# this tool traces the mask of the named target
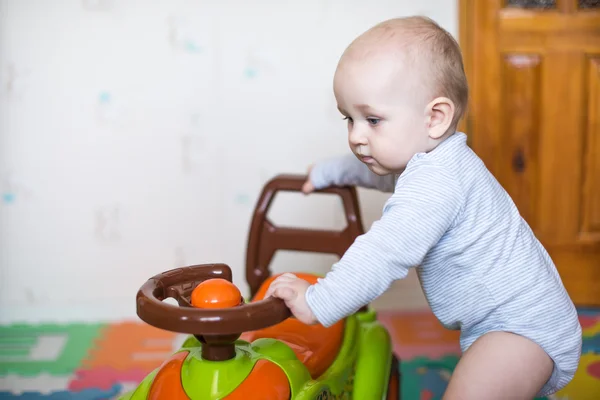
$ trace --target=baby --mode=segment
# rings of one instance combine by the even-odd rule
[[[356,185],[394,193],[385,204],[381,219],[354,242],[326,276],[313,285],[291,274],[282,274],[269,287],[267,295],[283,299],[295,317],[307,324],[320,323],[327,327],[353,313],[385,292],[393,281],[406,277],[411,267],[415,268],[432,311],[445,327],[461,331],[460,342],[463,354],[449,382],[444,399],[529,399],[554,393],[570,382],[577,368],[581,350],[581,329],[575,308],[564,287],[551,258],[522,218],[510,197],[466,143],[466,134],[455,131],[467,105],[468,89],[459,46],[449,33],[427,18],[411,17],[384,21],[358,37],[343,53],[334,76],[334,91],[339,110],[348,124],[348,138],[352,154],[318,163],[312,167],[303,189],[306,193],[333,185]]]

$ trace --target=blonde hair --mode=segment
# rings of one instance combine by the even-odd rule
[[[361,42],[375,40],[379,43],[391,41],[401,46],[403,55],[416,65],[422,77],[433,84],[426,84],[431,88],[433,97],[443,96],[452,100],[455,106],[455,111],[451,126],[454,130],[465,113],[468,105],[468,86],[460,46],[451,34],[430,18],[422,16],[411,16],[384,21],[374,26],[354,41],[349,47]]]

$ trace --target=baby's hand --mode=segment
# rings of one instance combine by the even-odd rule
[[[302,322],[309,325],[317,323],[316,318],[310,309],[305,299],[305,295],[310,283],[290,273],[285,273],[275,279],[269,287],[265,295],[265,299],[272,296],[282,299],[295,317]]]
[[[314,191],[315,189],[311,181],[310,180],[310,173],[313,166],[314,165],[310,165],[307,172],[307,179],[303,185],[302,188],[302,192],[306,194],[308,194]]]

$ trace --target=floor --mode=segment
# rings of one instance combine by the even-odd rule
[[[20,325],[0,327],[0,399],[111,399],[135,386],[144,376],[158,365],[173,351],[178,348],[185,336],[159,330],[139,322],[126,322],[117,324],[39,325],[32,326]],[[381,312],[380,319],[389,329],[394,340],[395,352],[401,358],[402,384],[402,398],[410,400],[439,400],[460,354],[457,333],[443,329],[430,312]],[[552,399],[600,400],[600,310],[580,310],[580,318],[584,331],[583,353],[579,369],[573,382]]]
[[[458,343],[458,332],[445,330],[430,312],[403,312],[401,313],[380,313],[380,320],[388,327],[394,340],[394,351],[401,359],[401,369],[403,376],[403,399],[416,400],[429,400],[440,399],[460,354]],[[572,382],[548,400],[600,400],[600,310],[579,309],[579,317],[583,330],[582,355],[579,368]]]

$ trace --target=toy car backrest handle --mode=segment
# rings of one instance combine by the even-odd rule
[[[327,193],[339,195],[343,203],[347,225],[345,229],[340,231],[308,229],[300,228],[278,227],[268,220],[267,214],[277,191],[295,191],[300,192],[307,177],[306,175],[278,175],[268,182],[265,186],[255,208],[249,234],[246,261],[246,278],[251,290],[251,296],[255,295],[261,285],[270,275],[269,265],[274,255],[277,250],[291,250],[335,254],[341,257],[358,236],[364,233],[356,189],[350,186],[342,187],[332,187],[315,191],[315,193]]]

